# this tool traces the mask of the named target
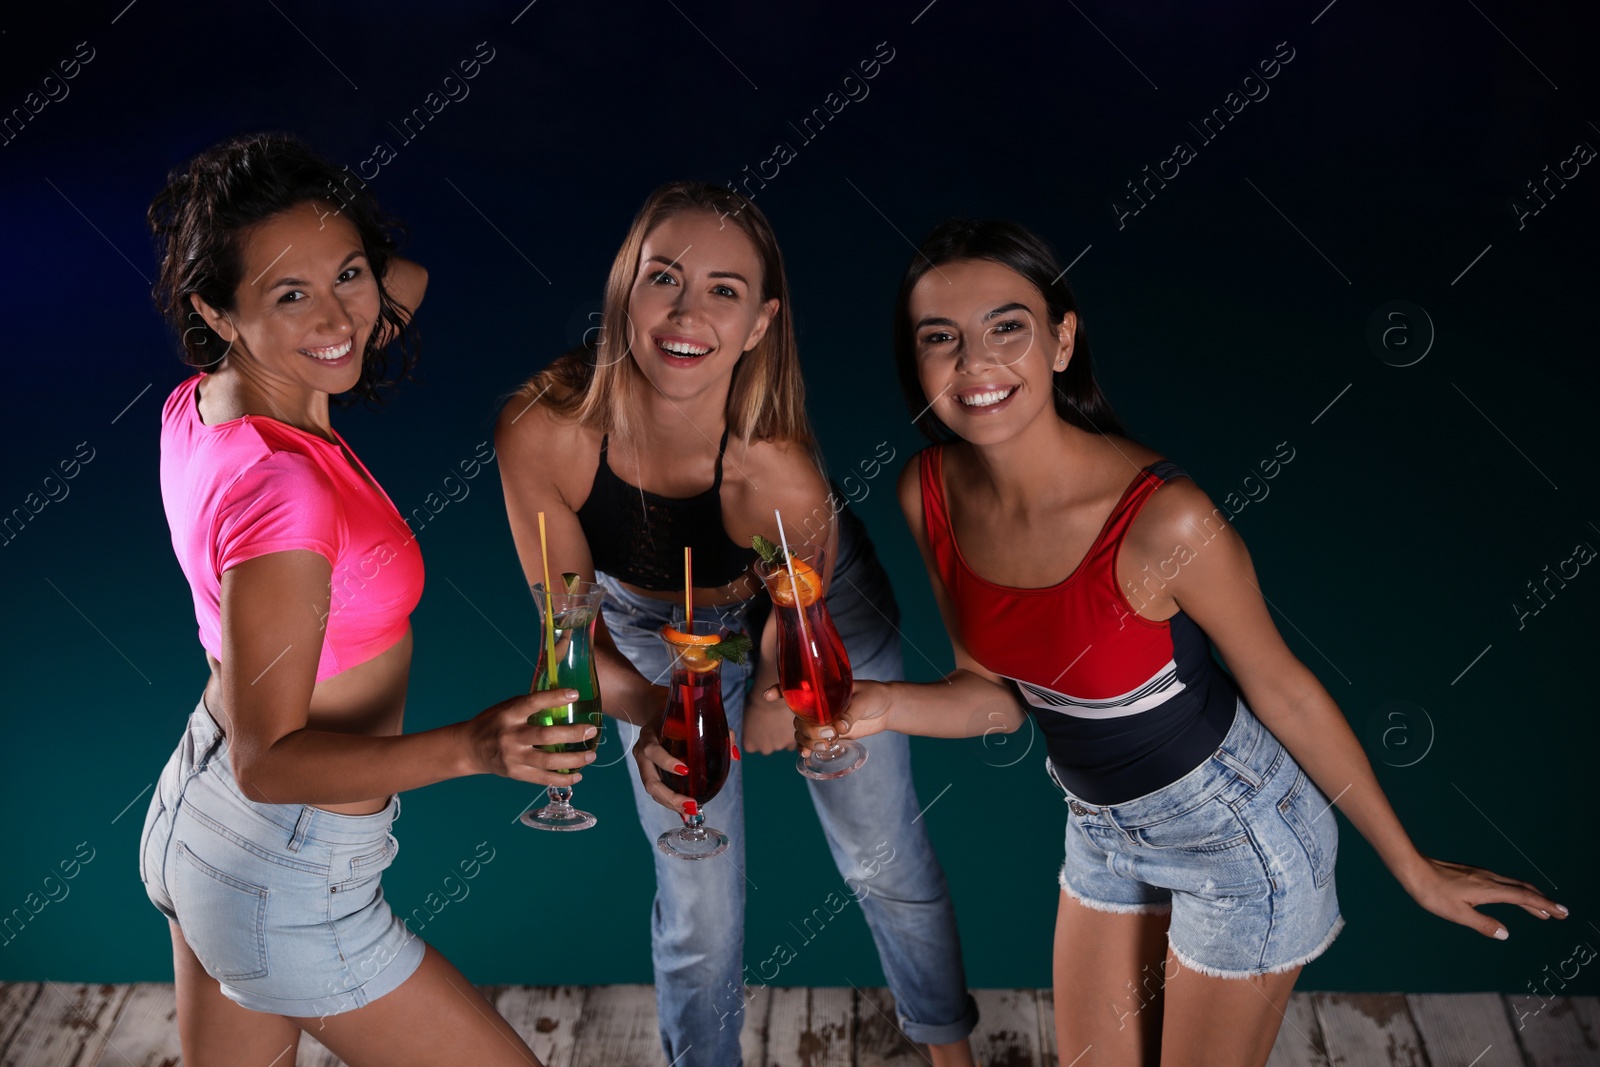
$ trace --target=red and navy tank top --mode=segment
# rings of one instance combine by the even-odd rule
[[[1135,475],[1077,568],[1062,581],[1044,588],[1016,588],[993,583],[976,574],[963,559],[950,522],[942,478],[943,445],[920,453],[921,490],[927,535],[938,572],[950,593],[963,646],[987,669],[1015,683],[1044,736],[1056,776],[1071,793],[1095,804],[1118,804],[1172,784],[1210,756],[1225,737],[1233,719],[1239,690],[1212,655],[1206,634],[1181,610],[1167,621],[1152,621],[1137,615],[1117,583],[1116,558],[1124,537],[1149,497],[1168,479],[1188,476],[1169,460],[1152,464]]]

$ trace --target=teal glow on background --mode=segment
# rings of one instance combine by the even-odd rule
[[[1392,14],[1341,5],[1318,20],[1265,3],[1152,17],[1098,9],[1093,18],[1139,62],[1133,70],[1076,13],[945,2],[910,24],[920,4],[704,18],[728,65],[666,5],[642,5],[620,18],[538,4],[513,25],[502,7],[470,3],[412,18],[366,4],[304,23],[357,91],[276,14],[138,6],[117,21],[68,12],[4,36],[7,107],[84,39],[97,56],[0,154],[7,221],[3,513],[28,509],[0,547],[5,734],[0,918],[25,910],[0,943],[0,980],[170,980],[169,935],[142,892],[134,859],[146,801],[206,678],[188,593],[171,551],[158,491],[157,438],[160,404],[185,372],[147,297],[154,262],[141,218],[166,169],[230,132],[288,128],[354,168],[383,140],[399,147],[372,183],[381,203],[411,227],[410,254],[430,269],[421,371],[383,411],[340,411],[335,422],[407,515],[488,441],[499,398],[583,334],[630,216],[652,186],[679,176],[741,181],[786,140],[798,151],[756,195],[783,241],[813,416],[836,478],[893,448],[860,505],[903,605],[907,672],[929,680],[950,668],[950,651],[892,492],[892,475],[921,447],[898,396],[888,352],[890,307],[913,242],[951,213],[1014,217],[1052,240],[1078,292],[1103,386],[1138,438],[1172,457],[1235,516],[1286,641],[1340,703],[1420,849],[1533,881],[1573,909],[1562,925],[1501,908],[1512,938],[1502,945],[1423,913],[1343,820],[1338,885],[1349,926],[1300,989],[1523,992],[1585,943],[1600,944],[1590,801],[1599,732],[1592,679],[1594,567],[1529,591],[1600,534],[1588,446],[1597,381],[1592,265],[1599,179],[1582,170],[1533,209],[1526,185],[1600,137],[1567,100],[1594,99],[1579,34],[1544,12],[1522,12],[1512,35],[1562,87],[1559,95],[1472,12]],[[610,736],[578,796],[602,822],[584,835],[541,835],[513,824],[536,791],[502,779],[455,780],[406,795],[385,897],[478,983],[650,982],[651,849],[632,814],[631,761]],[[914,742],[918,790],[955,899],[973,986],[1047,986],[1065,810],[1043,772],[1043,745],[1029,730],[1003,738]],[[414,731],[456,721],[527,687],[536,633],[492,466],[416,528],[427,566],[406,724]],[[826,903],[843,890],[790,755],[744,760],[750,836],[746,963],[791,955],[772,985],[883,984],[860,911]],[[391,128],[482,40],[497,51],[471,88],[408,141]],[[884,40],[895,52],[869,86],[808,140],[791,128]],[[1189,130],[1286,39],[1296,56],[1208,142]],[[1195,141],[1196,154],[1134,213],[1127,185],[1172,156],[1174,139]],[[1402,322],[1376,315],[1396,300],[1424,311]],[[1600,992],[1593,967],[1558,992]],[[1294,453],[1268,480],[1261,464]]]

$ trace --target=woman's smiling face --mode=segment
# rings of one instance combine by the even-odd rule
[[[279,213],[250,228],[241,238],[241,278],[231,311],[223,312],[190,298],[214,331],[229,343],[229,361],[278,388],[306,389],[334,395],[350,390],[360,378],[366,343],[380,312],[379,291],[355,225],[308,200]]]
[[[1077,317],[1069,311],[1060,325],[1049,324],[1044,296],[1022,275],[994,261],[974,259],[946,262],[922,275],[911,291],[907,312],[913,329],[918,378],[932,413],[952,431],[973,444],[993,444],[1010,438],[1047,411],[1054,418],[1053,374],[1065,368],[1071,356]]]
[[[644,239],[629,303],[630,350],[637,366],[658,391],[672,399],[686,399],[720,383],[725,388],[741,355],[758,345],[778,308],[778,299],[761,300],[763,280],[760,258],[750,239],[736,226],[726,225],[712,212],[686,211],[671,216],[654,227]]]

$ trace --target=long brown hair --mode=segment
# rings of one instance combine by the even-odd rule
[[[701,211],[715,214],[724,226],[730,222],[744,232],[754,247],[762,265],[761,302],[776,298],[780,304],[761,342],[740,357],[733,373],[726,410],[731,436],[742,440],[795,442],[815,452],[814,437],[805,412],[804,392],[783,261],[769,221],[752,202],[731,189],[696,181],[676,181],[657,188],[640,208],[613,262],[606,287],[597,339],[560,357],[524,385],[518,394],[547,404],[562,418],[608,434],[628,435],[637,423],[641,390],[649,383],[632,359],[628,307],[645,238],[658,224],[683,211]]]

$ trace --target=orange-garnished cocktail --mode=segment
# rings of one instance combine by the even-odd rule
[[[825,604],[820,550],[814,550],[810,560],[798,554],[786,555],[782,549],[758,536],[752,543],[764,559],[757,567],[775,607],[778,626],[778,670],[780,687],[787,706],[799,717],[814,725],[830,725],[848,708],[854,688],[849,658]],[[859,742],[836,738],[813,747],[811,755],[798,759],[797,768],[802,775],[817,779],[833,779],[855,771],[867,760],[867,750]]]
[[[696,801],[693,815],[683,815],[684,827],[663,833],[656,842],[662,851],[677,858],[696,860],[717,856],[728,848],[729,838],[720,831],[704,825],[703,806],[721,790],[730,769],[732,741],[721,698],[721,669],[723,657],[741,662],[750,643],[744,635],[727,636],[715,621],[703,620],[680,629],[667,625],[659,633],[673,654],[668,700],[661,728],[661,746],[687,769],[687,774],[661,773],[662,780],[670,789]]]

